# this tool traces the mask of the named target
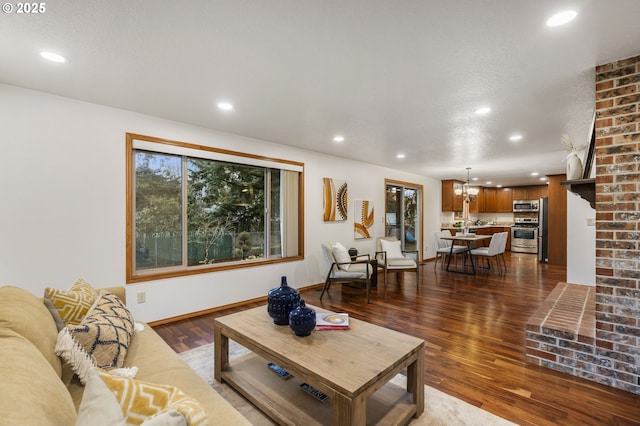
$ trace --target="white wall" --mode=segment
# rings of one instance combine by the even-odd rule
[[[384,178],[424,185],[425,194],[424,259],[434,255],[430,237],[440,226],[440,181],[399,171],[292,148],[126,111],[0,84],[0,138],[2,145],[2,165],[0,175],[1,208],[0,285],[14,284],[41,296],[45,287],[67,288],[78,278],[83,278],[96,287],[125,284],[125,133],[129,132],[305,162],[305,260],[126,285],[128,304],[137,320],[153,321],[263,296],[269,289],[279,285],[281,275],[287,275],[290,286],[299,287],[323,282],[326,271],[319,246],[322,241],[339,241],[348,247],[356,247],[362,252],[374,252],[375,239],[353,240],[353,199],[368,199],[374,202],[376,220],[373,236],[383,235]],[[347,222],[324,223],[322,219],[322,178],[326,177],[347,179],[350,203]],[[146,304],[136,304],[136,292],[146,292]]]
[[[595,286],[595,211],[586,200],[571,192],[567,191],[567,282],[577,284]],[[593,219],[593,225],[587,223]]]

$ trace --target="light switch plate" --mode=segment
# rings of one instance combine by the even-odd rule
[[[586,223],[587,221],[586,225],[589,226],[595,226],[596,224],[596,219],[592,217],[588,217]]]

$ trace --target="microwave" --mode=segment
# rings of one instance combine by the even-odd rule
[[[513,213],[520,212],[539,212],[539,200],[513,200]]]

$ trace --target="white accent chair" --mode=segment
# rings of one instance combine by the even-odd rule
[[[324,293],[329,291],[331,283],[336,282],[341,283],[354,282],[365,283],[366,287],[366,295],[367,303],[370,303],[371,277],[374,271],[369,254],[363,255],[359,255],[353,262],[346,249],[339,242],[332,245],[324,242],[321,246],[323,254],[328,271],[324,286],[320,298],[321,301]]]
[[[411,250],[401,250],[401,241],[394,237],[379,237],[376,241],[376,253],[375,257],[378,263],[378,267],[384,269],[384,284],[386,289],[388,271],[396,272],[399,276],[401,272],[410,271],[416,272],[416,285],[419,281],[419,273],[417,256],[419,251]],[[407,253],[413,253],[416,259],[406,256]]]
[[[477,267],[480,267],[478,260],[481,256],[486,261],[488,269],[491,269],[491,260],[495,259],[498,272],[502,274],[502,271],[499,259],[499,253],[502,241],[502,233],[494,233],[492,237],[488,246],[481,247],[475,248],[471,250],[471,255],[476,259],[476,263]]]

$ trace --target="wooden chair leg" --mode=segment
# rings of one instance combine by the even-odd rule
[[[371,303],[370,302],[370,297],[371,281],[369,277],[366,278],[366,294],[367,304]],[[368,272],[367,271],[367,276],[368,276]]]
[[[331,282],[328,280],[327,280],[324,285],[320,298],[320,302],[321,301],[326,290],[327,293],[328,292]]]

